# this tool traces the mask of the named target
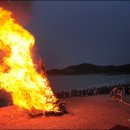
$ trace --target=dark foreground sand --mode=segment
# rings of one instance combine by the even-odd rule
[[[96,96],[88,97],[74,98],[66,99],[67,106],[69,113],[62,116],[49,116],[47,117],[43,116],[35,118],[31,118],[24,113],[17,110],[15,106],[11,106],[0,108],[0,128],[3,129],[54,129],[96,129],[109,129],[119,125],[123,127],[129,127],[130,129],[130,106],[120,103],[118,103],[110,98],[109,95],[104,95],[102,96]],[[129,95],[128,98],[130,98]]]

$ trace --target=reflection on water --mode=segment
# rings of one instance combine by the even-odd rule
[[[79,89],[91,87],[97,87],[113,85],[118,84],[122,84],[128,82],[130,82],[130,75],[108,75],[94,74],[96,75],[92,74],[88,74],[90,75],[85,75],[69,76],[50,76],[48,77],[50,81],[52,88],[56,91],[66,90],[75,89]]]

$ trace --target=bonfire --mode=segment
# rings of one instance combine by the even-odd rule
[[[26,110],[30,112],[31,113],[35,112],[39,112],[44,114],[46,112],[51,112],[60,113],[60,109],[58,104],[58,100],[55,96],[52,90],[49,82],[45,74],[46,73],[39,73],[36,68],[32,58],[31,55],[31,51],[35,43],[35,40],[33,35],[31,34],[25,29],[20,25],[18,24],[14,18],[12,18],[12,13],[0,7],[0,51],[1,55],[0,70],[0,89],[3,89],[10,93],[11,93],[13,104],[17,106],[21,110]]]

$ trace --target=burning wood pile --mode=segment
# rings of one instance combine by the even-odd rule
[[[2,58],[0,65],[0,89],[3,89],[10,93],[11,93],[13,104],[19,107],[19,109],[28,111],[33,116],[43,114],[41,115],[45,115],[49,113],[57,113],[62,115],[63,111],[58,103],[58,99],[55,96],[52,90],[49,82],[45,74],[43,73],[41,74],[36,71],[38,69],[34,66],[36,66],[33,62],[31,55],[31,50],[35,44],[35,40],[33,36],[26,30],[20,25],[16,22],[14,18],[12,18],[12,14],[10,11],[4,10],[1,6],[0,9],[0,50],[1,60]]]

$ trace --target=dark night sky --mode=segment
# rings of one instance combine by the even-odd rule
[[[38,47],[38,51],[43,58],[45,65],[45,69],[57,68],[61,68],[70,65],[78,64],[86,62],[87,63],[91,63],[101,65],[108,65],[112,64],[115,65],[126,64],[130,63],[130,57],[129,59],[130,53],[130,2],[125,2],[121,1],[115,2],[103,2],[99,1],[95,2],[85,1],[80,2],[80,1],[69,2],[65,1],[59,2],[53,1],[55,2],[47,1],[34,1],[32,5],[32,10],[29,23],[26,27],[36,38],[36,46]]]

